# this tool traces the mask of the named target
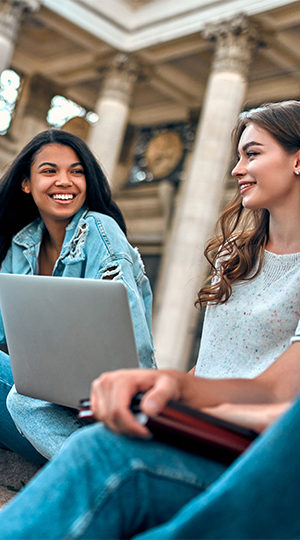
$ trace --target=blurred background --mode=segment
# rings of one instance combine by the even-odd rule
[[[127,223],[129,240],[140,249],[154,292],[154,336],[159,366],[184,369],[193,364],[199,344],[203,314],[194,308],[196,293],[208,272],[202,252],[220,211],[236,189],[229,173],[233,163],[230,135],[239,111],[267,102],[300,98],[300,2],[280,0],[188,0],[179,3],[172,0],[0,0],[0,158],[1,172],[32,136],[50,126],[68,130],[82,137],[97,156],[107,175],[115,198],[123,212]]]

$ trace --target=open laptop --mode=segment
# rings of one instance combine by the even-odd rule
[[[120,368],[138,368],[138,358],[126,287],[121,282],[116,281],[40,276],[29,276],[9,274],[0,274],[0,303],[15,384],[19,393],[77,409],[79,400],[89,396],[91,382],[103,372]]]

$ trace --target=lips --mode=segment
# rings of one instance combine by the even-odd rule
[[[242,194],[247,190],[257,184],[255,183],[257,182],[241,182],[239,183],[240,193]]]

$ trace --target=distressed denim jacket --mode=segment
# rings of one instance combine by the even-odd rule
[[[98,279],[117,279],[123,282],[127,288],[140,364],[144,368],[156,367],[154,357],[154,353],[151,329],[152,295],[148,279],[145,274],[143,264],[138,251],[129,244],[125,236],[114,219],[106,215],[91,211],[84,207],[77,212],[67,227],[63,244],[60,255],[55,264],[53,271],[54,276],[89,278]],[[15,234],[1,268],[1,273],[34,274],[37,270],[37,263],[44,227],[43,221],[39,218]],[[0,343],[5,343],[5,337],[2,319],[0,317]]]

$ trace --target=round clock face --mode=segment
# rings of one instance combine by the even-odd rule
[[[149,143],[145,155],[147,168],[152,174],[155,179],[166,177],[176,168],[182,157],[184,148],[182,140],[178,133],[169,131],[165,131],[156,136]]]

